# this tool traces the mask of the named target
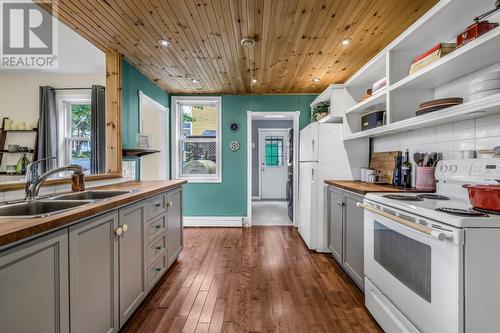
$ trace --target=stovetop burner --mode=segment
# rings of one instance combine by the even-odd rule
[[[423,201],[423,198],[416,196],[398,195],[391,194],[387,195],[384,195],[384,197],[391,199],[397,200],[408,201]]]
[[[425,194],[418,194],[417,197],[425,199],[443,200],[449,200],[449,197],[441,195],[435,194],[429,194],[423,193]]]
[[[436,211],[444,212],[452,215],[468,217],[488,217],[489,215],[483,212],[475,210],[470,209],[468,210],[464,209],[450,208],[443,207],[441,208],[436,208]]]

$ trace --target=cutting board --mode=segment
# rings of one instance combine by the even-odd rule
[[[395,165],[395,158],[403,153],[399,151],[389,151],[387,152],[379,152],[373,153],[371,159],[370,164],[370,168],[377,170],[378,180],[379,183],[385,183],[392,184],[393,178],[393,173]]]

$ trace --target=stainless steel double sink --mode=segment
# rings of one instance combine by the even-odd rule
[[[135,190],[89,190],[87,191],[63,194],[43,199],[30,201],[25,201],[13,204],[8,204],[0,207],[0,218],[36,218],[49,216],[92,203],[99,200],[103,200],[133,192]]]

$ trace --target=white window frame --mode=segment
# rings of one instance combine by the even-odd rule
[[[69,141],[77,140],[80,138],[71,138],[68,134],[71,129],[71,118],[69,114],[70,110],[69,106],[72,104],[91,104],[90,92],[84,92],[80,93],[61,93],[57,96],[58,124],[59,150],[62,154],[58,154],[58,165],[68,165],[71,160],[71,154]],[[90,142],[90,137],[88,141]]]
[[[194,183],[222,183],[222,101],[221,97],[213,96],[172,96],[173,139],[173,156],[172,175],[173,179],[182,179]],[[205,103],[210,104],[215,104],[217,108],[217,121],[216,154],[216,173],[213,175],[188,175],[182,174],[181,156],[182,152],[182,142],[181,138],[182,134],[182,126],[183,118],[181,106],[179,105],[192,103],[195,104],[201,104]],[[205,139],[198,139],[201,142]]]

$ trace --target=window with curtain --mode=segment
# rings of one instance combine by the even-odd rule
[[[58,105],[59,123],[60,153],[59,155],[60,165],[76,164],[82,166],[87,170],[86,173],[90,173],[91,167],[91,155],[92,151],[91,142],[92,120],[91,113],[91,100],[89,94],[80,94],[82,95],[60,96]]]
[[[221,119],[221,102],[220,97],[173,97],[172,101],[174,112],[174,130],[175,136],[174,145],[174,178],[179,179],[185,179],[195,182],[221,182],[221,149],[220,145],[221,139],[220,123]]]

